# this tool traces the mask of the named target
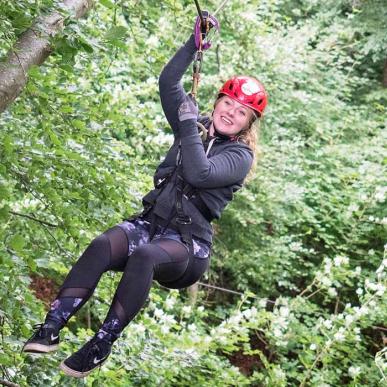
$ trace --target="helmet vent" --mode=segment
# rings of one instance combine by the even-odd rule
[[[263,101],[263,99],[261,99],[258,101],[258,105],[261,105]]]

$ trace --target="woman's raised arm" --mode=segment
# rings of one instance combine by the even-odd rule
[[[186,98],[186,93],[182,85],[181,80],[185,72],[193,60],[194,55],[197,49],[195,43],[194,35],[191,35],[187,42],[179,49],[163,69],[159,78],[159,88],[162,107],[165,115],[175,135],[178,133],[178,108]]]

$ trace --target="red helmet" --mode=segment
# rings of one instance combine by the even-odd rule
[[[268,97],[263,85],[259,81],[254,78],[246,76],[235,76],[228,80],[219,91],[219,94],[224,94],[237,101],[243,105],[248,107],[258,112],[258,116],[262,116],[265,108],[267,104]]]

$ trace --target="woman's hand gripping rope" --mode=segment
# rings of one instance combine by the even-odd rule
[[[194,27],[195,43],[198,50],[208,50],[211,46],[211,41],[209,37],[209,32],[212,28],[215,31],[219,31],[220,27],[219,21],[207,11],[202,11],[201,16],[203,17],[197,16]]]

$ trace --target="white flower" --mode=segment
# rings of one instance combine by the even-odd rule
[[[267,303],[267,299],[260,299],[258,305],[260,308],[266,308]]]
[[[364,315],[368,314],[369,310],[367,306],[363,306],[357,310],[356,315],[357,318],[362,317]]]
[[[332,287],[331,286],[328,290],[328,294],[332,297],[338,296],[336,295],[338,294],[336,289]]]
[[[379,283],[376,286],[376,295],[378,296],[382,296],[384,293],[386,289],[386,288],[383,284]]]
[[[360,367],[356,367],[352,366],[350,367],[349,367],[348,371],[349,377],[350,375],[353,379],[354,378],[359,375],[361,371]]]
[[[362,270],[360,266],[357,266],[355,269],[356,274],[360,275],[359,274],[361,273],[361,269]]]
[[[197,309],[198,312],[202,313],[204,310],[204,306],[199,306]]]
[[[362,288],[358,288],[356,291],[356,292],[359,296],[363,294],[363,289]]]
[[[289,308],[285,306],[281,306],[283,307],[280,307],[279,311],[279,315],[283,317],[288,317],[289,315]]]
[[[170,329],[168,325],[162,325],[160,329],[163,334],[164,334],[168,333]]]
[[[232,316],[228,319],[228,323],[233,324],[231,325],[236,325],[242,320],[243,316],[243,314],[241,313],[237,313],[236,315]]]
[[[359,206],[356,204],[352,204],[348,207],[348,211],[351,212],[355,212],[359,210]]]
[[[176,299],[174,298],[167,298],[165,302],[165,306],[167,310],[171,309],[174,305],[176,301]]]
[[[374,222],[375,221],[375,217],[373,216],[369,216],[368,220],[371,222]]]
[[[345,320],[346,326],[349,326],[354,320],[355,319],[353,315],[346,315]]]
[[[317,345],[313,343],[312,343],[309,348],[311,349],[309,350],[315,351],[317,349]]]
[[[387,187],[377,187],[375,191],[375,200],[378,202],[382,202],[386,199],[385,198],[387,191]]]
[[[189,314],[191,312],[192,308],[190,305],[187,305],[182,308],[182,312],[185,314]]]
[[[161,321],[166,324],[169,325],[176,323],[176,321],[172,315],[169,315],[165,314],[160,318],[160,322]]]
[[[217,330],[218,335],[223,336],[225,336],[229,334],[230,333],[230,329],[226,328],[222,326],[220,326]]]
[[[332,281],[327,277],[323,277],[321,281],[321,282],[324,286],[329,287],[332,285]]]
[[[332,261],[329,259],[325,259],[324,272],[328,274],[329,273],[330,273],[332,265]]]
[[[327,329],[331,329],[332,327],[332,321],[328,319],[329,320],[325,320],[323,323],[323,324]]]
[[[349,260],[348,257],[342,256],[337,256],[334,258],[334,262],[335,266],[339,266],[348,264]]]
[[[132,324],[132,328],[134,328],[135,332],[140,335],[144,333],[146,329],[145,328],[143,325],[139,324]]]
[[[197,328],[195,324],[189,324],[187,327],[188,330],[192,332],[197,330]]]
[[[286,376],[286,375],[283,370],[282,371],[279,367],[275,367],[273,371],[273,372],[275,376],[276,380],[285,380]]]
[[[158,47],[160,43],[160,42],[156,35],[151,35],[147,40],[146,42],[147,46],[152,47]]]
[[[283,333],[280,328],[276,327],[275,327],[273,331],[274,336],[278,338],[282,336],[283,334]]]
[[[155,308],[154,313],[155,317],[159,318],[164,315],[164,311],[161,309]]]
[[[339,327],[339,331],[334,334],[334,338],[336,341],[341,342],[345,340],[345,329],[341,327],[340,329]]]
[[[203,340],[204,342],[204,343],[208,344],[212,342],[212,338],[209,336],[205,336]]]
[[[290,250],[296,252],[297,252],[302,250],[302,244],[299,242],[292,242],[289,246]]]

